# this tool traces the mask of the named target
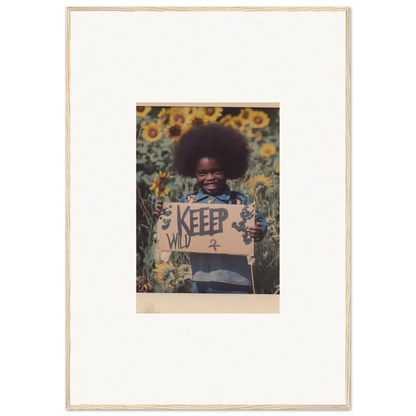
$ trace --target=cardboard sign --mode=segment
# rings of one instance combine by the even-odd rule
[[[191,203],[168,203],[164,202],[162,213],[158,220],[157,233],[159,251],[179,251],[218,254],[226,254],[254,256],[254,241],[248,233],[248,227],[254,227],[256,214],[255,203],[248,205],[209,204]]]

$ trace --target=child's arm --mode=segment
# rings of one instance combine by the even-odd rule
[[[266,220],[262,213],[258,211],[256,218],[255,226],[248,228],[249,235],[253,238],[255,242],[259,242],[263,240],[267,233],[268,225]],[[250,200],[244,195],[238,192],[237,193],[237,198],[239,198],[243,204],[248,205],[252,204]]]
[[[261,237],[262,233],[262,224],[261,222],[257,222],[254,227],[249,227],[248,230],[250,236],[256,241]]]
[[[248,230],[250,235],[254,240],[255,242],[259,242],[263,240],[267,232],[268,225],[262,213],[259,211],[257,216],[257,220],[255,226],[253,227],[249,227]]]
[[[162,212],[163,202],[161,200],[157,200],[155,211],[153,212],[153,216],[157,219],[159,218]]]

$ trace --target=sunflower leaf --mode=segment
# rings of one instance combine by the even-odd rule
[[[276,168],[279,164],[279,158],[276,157],[273,162],[273,169],[277,169]]]
[[[170,143],[166,141],[161,141],[160,146],[163,149],[169,149],[170,145]]]
[[[157,293],[164,293],[165,291],[165,285],[161,283],[160,284],[159,282],[155,284],[154,288],[154,292]]]
[[[141,177],[143,181],[146,185],[150,185],[152,181],[148,175],[144,175]]]

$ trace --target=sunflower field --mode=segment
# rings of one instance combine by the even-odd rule
[[[192,274],[188,253],[160,253],[156,247],[156,231],[157,223],[152,214],[158,199],[168,202],[176,202],[185,194],[197,190],[196,180],[181,177],[173,172],[173,158],[175,143],[179,141],[182,135],[192,127],[208,123],[220,123],[231,126],[241,131],[247,138],[250,150],[250,162],[245,177],[227,182],[230,189],[245,194],[252,202],[257,201],[258,209],[262,212],[268,223],[268,233],[261,243],[255,243],[255,261],[253,268],[255,292],[266,294],[280,294],[280,264],[279,247],[280,243],[279,190],[280,165],[279,160],[279,123],[280,113],[278,108],[194,107],[162,107],[136,106],[136,265],[136,292],[191,293]]]

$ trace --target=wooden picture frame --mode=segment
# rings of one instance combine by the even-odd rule
[[[66,409],[350,409],[350,23],[350,10],[342,7],[184,8],[121,7],[117,8],[73,7],[66,9]],[[129,208],[130,180],[128,165],[129,135],[134,129],[129,123],[132,115],[126,109],[137,101],[167,103],[206,102],[279,102],[282,110],[282,187],[287,194],[282,198],[284,237],[282,280],[285,284],[280,301],[280,314],[230,315],[156,315],[136,314],[129,263],[130,230],[133,209]],[[140,80],[131,48],[146,52],[163,45],[170,28],[171,40],[188,31],[197,34],[187,47],[212,70],[217,85],[205,78],[205,88],[196,83],[196,74],[187,77],[184,89],[175,89],[168,75],[169,90],[154,84],[153,91]],[[213,45],[226,36],[223,27],[235,28],[229,39],[237,40],[238,33],[248,39],[247,23],[266,44],[255,49],[266,64],[250,63],[258,71],[244,88],[237,89],[238,78],[246,76],[247,46],[237,43],[232,53],[233,59],[218,73],[214,64],[226,54],[226,47],[211,49],[204,55],[198,45],[208,45],[201,37],[206,23],[215,16],[218,23],[213,32]],[[165,338],[174,349],[212,351],[212,357],[189,367],[181,365],[187,362],[178,354],[163,367],[156,361],[152,366],[142,363],[147,354],[163,354],[161,343]],[[244,356],[236,347],[244,341],[248,349],[262,345],[262,351],[254,367],[239,366]],[[265,390],[254,389],[247,400],[237,391],[242,379],[249,374],[256,380],[265,380]],[[165,74],[161,62],[149,52],[145,74],[154,82]],[[166,52],[168,59],[182,67],[201,69],[185,52],[179,62],[174,47]],[[173,371],[181,371],[179,378],[189,392],[185,393],[174,385]],[[160,378],[173,389],[165,392],[155,389]],[[219,392],[208,396],[208,383],[219,383]],[[276,350],[277,358],[266,368],[266,354]],[[271,57],[265,52],[268,45],[276,45],[278,57]],[[226,334],[230,351],[217,349]],[[273,65],[286,59],[277,76]],[[146,379],[149,391],[137,389]],[[322,371],[317,381],[315,372],[319,363]],[[265,89],[262,79],[268,80],[271,89]],[[280,393],[275,394],[269,386],[273,383]],[[316,165],[309,160],[310,153],[316,158]],[[151,25],[159,21],[157,32]],[[229,382],[227,394],[223,382]],[[206,374],[210,365],[214,373]],[[313,276],[314,284],[305,278]],[[191,360],[199,356],[192,352]]]

